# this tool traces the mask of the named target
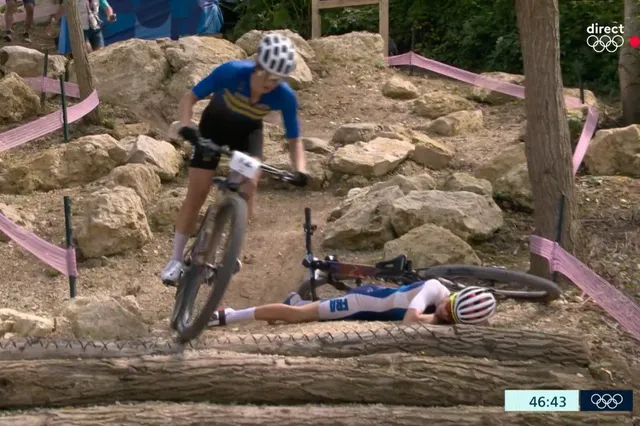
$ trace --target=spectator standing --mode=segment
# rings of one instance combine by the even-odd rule
[[[10,43],[13,39],[13,16],[17,9],[17,0],[6,0],[6,7],[5,18],[6,30],[4,40]],[[23,34],[23,38],[26,43],[31,43],[29,32],[33,23],[35,4],[35,0],[23,0],[23,4],[26,12],[25,26],[25,30]]]

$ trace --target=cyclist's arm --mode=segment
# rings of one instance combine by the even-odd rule
[[[283,99],[281,109],[283,122],[289,145],[290,160],[296,171],[306,172],[306,159],[303,146],[300,137],[300,127],[298,117],[298,108],[297,99],[292,89],[287,86],[282,87],[283,93]]]
[[[402,321],[403,324],[407,324],[417,322],[422,322],[431,324],[435,323],[435,315],[431,314],[423,314],[428,305],[437,305],[442,299],[448,291],[439,281],[433,279],[427,281],[423,284],[422,288],[411,301],[409,306]]]
[[[193,114],[193,106],[199,101],[212,94],[224,86],[224,83],[230,78],[232,71],[232,66],[227,63],[215,68],[212,72],[184,94],[180,101],[178,112],[179,120],[182,126],[189,126],[193,123],[191,121]]]

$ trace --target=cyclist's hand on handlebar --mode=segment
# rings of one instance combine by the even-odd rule
[[[291,184],[298,187],[305,187],[308,183],[308,175],[304,173],[300,172],[294,172],[293,177],[290,181]]]
[[[182,126],[178,132],[181,137],[190,142],[193,144],[197,143],[200,136],[198,129],[194,127],[190,126]]]

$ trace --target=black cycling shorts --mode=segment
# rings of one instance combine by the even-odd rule
[[[237,150],[262,160],[263,156],[263,125],[262,121],[258,122],[252,121],[240,120],[223,111],[211,103],[204,111],[199,124],[199,130],[203,138],[211,139],[215,143],[221,146],[227,145],[231,150]],[[209,155],[209,153],[203,153],[201,149],[195,147],[190,158],[189,167],[215,171],[219,165],[220,157],[216,155]]]

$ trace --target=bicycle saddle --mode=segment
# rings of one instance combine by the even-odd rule
[[[393,275],[399,275],[406,271],[407,264],[408,260],[407,255],[403,254],[389,260],[384,260],[375,264],[375,268],[379,270],[384,274]]]

